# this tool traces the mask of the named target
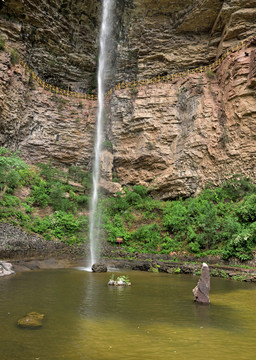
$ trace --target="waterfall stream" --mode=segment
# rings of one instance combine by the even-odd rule
[[[100,172],[100,162],[102,141],[102,137],[104,114],[105,81],[109,68],[108,53],[111,40],[114,0],[103,0],[102,19],[100,33],[100,42],[99,57],[97,81],[98,85],[98,107],[96,129],[96,134],[94,150],[93,179],[93,187],[90,207],[89,228],[90,250],[90,258],[89,267],[91,267],[98,259],[100,250],[99,235],[100,214],[97,213]]]

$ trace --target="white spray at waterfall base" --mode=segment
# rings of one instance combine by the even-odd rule
[[[96,134],[94,150],[93,179],[93,187],[90,205],[89,228],[90,252],[90,256],[89,267],[91,268],[94,263],[96,263],[100,255],[100,241],[99,237],[100,221],[100,215],[97,210],[98,206],[99,192],[100,168],[100,160],[102,140],[104,113],[105,82],[109,64],[108,60],[109,52],[109,46],[111,38],[113,19],[113,12],[114,0],[103,0],[102,20],[100,34],[100,44],[99,57],[97,81],[98,85],[98,107],[96,129]]]

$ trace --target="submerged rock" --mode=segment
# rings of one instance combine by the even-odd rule
[[[46,315],[42,314],[36,312],[33,312],[29,313],[24,317],[20,319],[19,319],[17,323],[19,327],[26,328],[35,329],[41,327],[42,327],[42,322],[45,316]]]
[[[107,266],[104,264],[93,264],[92,267],[92,271],[95,272],[99,273],[102,272],[107,272]]]
[[[0,276],[4,276],[13,274],[16,273],[12,270],[13,266],[11,263],[4,262],[0,261]]]
[[[209,304],[210,302],[209,296],[210,286],[210,273],[208,265],[205,263],[203,263],[201,269],[201,275],[197,285],[193,290],[194,297],[194,301],[200,303],[205,304]]]

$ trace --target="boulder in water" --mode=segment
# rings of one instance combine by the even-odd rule
[[[92,271],[95,272],[99,273],[102,272],[107,272],[107,266],[104,264],[93,264],[92,267]]]
[[[194,301],[198,303],[205,304],[209,304],[210,302],[209,298],[210,284],[210,273],[208,265],[205,263],[203,263],[201,269],[201,275],[197,285],[193,290],[194,297]]]
[[[0,261],[0,277],[3,276],[10,275],[15,273],[12,269],[13,265],[10,263]]]
[[[26,328],[34,329],[42,327],[42,322],[45,316],[46,315],[35,312],[30,312],[24,317],[20,319],[19,319],[17,323],[19,327]]]

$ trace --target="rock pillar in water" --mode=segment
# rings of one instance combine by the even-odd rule
[[[203,263],[201,269],[201,275],[197,285],[193,290],[194,297],[194,301],[198,303],[205,304],[209,304],[210,302],[209,298],[210,284],[210,273],[208,265],[205,263]]]

